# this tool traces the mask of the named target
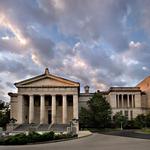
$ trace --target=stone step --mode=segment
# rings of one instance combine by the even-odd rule
[[[67,127],[69,127],[69,124],[53,124],[50,129],[51,131],[62,132],[67,131]]]
[[[48,131],[49,129],[50,124],[40,124],[37,129],[39,131]]]

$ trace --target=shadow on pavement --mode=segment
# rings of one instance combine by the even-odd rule
[[[104,132],[99,132],[102,134],[110,135],[119,136],[128,137],[135,138],[146,139],[150,139],[150,134],[138,133],[137,134],[136,130],[121,130],[123,131],[118,131]]]

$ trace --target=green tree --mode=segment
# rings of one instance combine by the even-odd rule
[[[146,116],[143,114],[141,114],[137,116],[134,121],[135,121],[135,127],[139,128],[143,128],[146,127]]]
[[[149,112],[146,116],[146,126],[149,127],[150,127],[150,114]]]
[[[4,105],[6,104],[2,101],[1,100],[0,107],[0,127],[1,127],[5,129],[6,128],[6,124],[9,123],[10,117],[10,113],[9,106],[8,105]]]
[[[113,121],[116,127],[120,127],[122,131],[122,129],[126,126],[128,120],[126,116],[123,116],[121,112],[117,112],[113,117]]]
[[[93,125],[90,123],[91,115],[90,117],[90,112],[85,108],[81,107],[80,113],[79,117],[80,127],[84,127],[85,128],[90,127]]]
[[[109,103],[107,102],[105,97],[104,97],[99,93],[95,93],[91,99],[87,102],[88,108],[89,109],[81,108],[79,121],[82,125],[84,122],[85,126],[99,128],[105,128],[110,126],[111,122],[111,108]]]

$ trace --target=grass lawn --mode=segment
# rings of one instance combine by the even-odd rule
[[[142,132],[146,134],[150,134],[150,128],[145,128],[141,130]]]

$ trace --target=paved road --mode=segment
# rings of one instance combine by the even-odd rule
[[[141,132],[141,134],[139,131],[139,133],[135,130],[125,130],[121,131],[116,131],[108,132],[107,134],[107,132],[103,134],[112,135],[120,136],[129,137],[135,138],[146,139],[150,139],[150,134],[145,134]]]
[[[0,146],[0,150],[142,150],[150,150],[150,140],[142,139],[131,138],[125,137],[114,136],[110,135],[106,135],[95,133],[94,134],[88,137],[83,138],[69,141],[53,143],[42,144],[34,145],[16,146]]]

